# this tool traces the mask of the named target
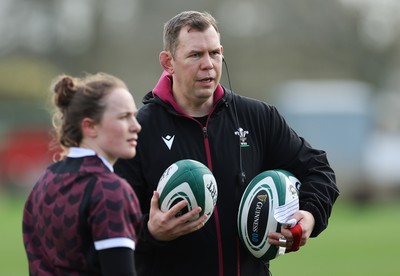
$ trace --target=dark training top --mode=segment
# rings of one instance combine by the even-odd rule
[[[339,193],[335,181],[335,175],[327,160],[326,152],[314,148],[290,128],[274,106],[256,100],[238,95],[219,85],[214,93],[214,104],[208,116],[203,123],[185,114],[175,102],[171,91],[172,77],[164,73],[155,88],[144,97],[144,105],[139,109],[137,117],[143,128],[139,136],[136,156],[132,159],[117,161],[114,167],[116,172],[124,177],[133,187],[139,199],[144,216],[143,230],[139,240],[135,256],[138,274],[142,276],[162,276],[166,275],[183,276],[228,276],[267,275],[268,265],[263,264],[249,253],[239,242],[237,230],[237,211],[241,196],[248,183],[261,172],[274,169],[284,169],[294,174],[302,183],[299,195],[300,209],[311,212],[315,219],[315,227],[311,237],[316,236],[326,228],[333,205]],[[148,232],[147,223],[151,197],[164,170],[173,163],[182,159],[194,159],[208,166],[215,176],[218,187],[218,197],[216,207],[213,214],[202,229],[169,242],[156,241]],[[246,180],[241,181],[241,170],[246,174]]]
[[[50,165],[34,187],[26,203],[23,218],[23,238],[28,258],[30,275],[97,275],[101,272],[98,250],[126,248],[130,251],[134,250],[141,223],[141,212],[137,198],[132,189],[126,182],[110,170],[97,155],[78,158],[67,158],[54,164]]]

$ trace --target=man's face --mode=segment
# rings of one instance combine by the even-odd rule
[[[174,94],[178,94],[182,97],[185,97],[188,101],[201,103],[206,101],[211,98],[221,78],[222,62],[222,53],[223,49],[220,43],[219,35],[211,25],[208,29],[202,32],[195,30],[188,31],[188,27],[183,28],[178,36],[179,42],[175,55],[171,62],[173,67],[173,88]]]

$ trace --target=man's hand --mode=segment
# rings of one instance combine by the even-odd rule
[[[300,246],[304,246],[307,242],[313,230],[315,224],[315,220],[313,216],[310,212],[299,210],[291,217],[295,219],[302,229],[300,244]],[[292,247],[294,243],[293,236],[292,232],[290,230],[290,226],[281,226],[281,233],[273,232],[269,233],[268,237],[269,244],[279,246],[279,239],[283,236],[285,237],[287,242],[286,245],[286,252],[292,251]]]
[[[188,204],[187,200],[183,200],[175,205],[169,210],[165,213],[160,210],[159,205],[159,194],[155,191],[151,200],[150,212],[149,213],[148,230],[156,240],[163,241],[169,241],[198,230],[202,228],[207,218],[206,214],[193,221],[189,220],[201,212],[201,207],[196,207],[191,211],[183,215],[176,217],[176,215],[181,209],[185,208]]]

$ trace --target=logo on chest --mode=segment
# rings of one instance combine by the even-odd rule
[[[234,132],[234,134],[239,136],[240,140],[240,147],[249,147],[249,146],[246,140],[247,140],[246,134],[247,136],[249,133],[249,131],[246,131],[241,128],[238,128],[238,130]]]
[[[175,135],[172,136],[168,135],[164,137],[162,137],[162,138],[164,142],[168,148],[170,151],[172,147],[172,146],[175,136]]]

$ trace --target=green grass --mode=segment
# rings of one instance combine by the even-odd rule
[[[361,275],[365,276],[380,275],[385,276],[400,275],[400,255],[399,251],[400,241],[399,237],[400,225],[400,203],[377,203],[363,206],[346,203],[338,202],[333,211],[328,228],[315,239],[310,239],[306,246],[302,247],[300,251],[279,257],[271,262],[271,270],[274,275],[321,275],[328,276],[333,275],[348,276]]]
[[[28,275],[28,266],[22,239],[22,211],[25,198],[18,196],[6,196],[2,195],[0,190],[0,211],[1,231],[0,237],[1,241],[0,246],[0,275],[9,275],[11,276]]]
[[[308,244],[295,253],[288,254],[271,261],[271,270],[274,276],[290,275],[303,276],[325,275],[358,276],[380,275],[385,276],[400,275],[400,240],[399,236],[400,230],[400,202],[387,204],[382,203],[359,206],[339,201],[335,206],[329,226],[319,237],[309,240]],[[21,231],[22,211],[25,198],[21,197],[7,197],[0,195],[1,242],[0,247],[0,275],[28,275],[27,262],[22,241]]]

